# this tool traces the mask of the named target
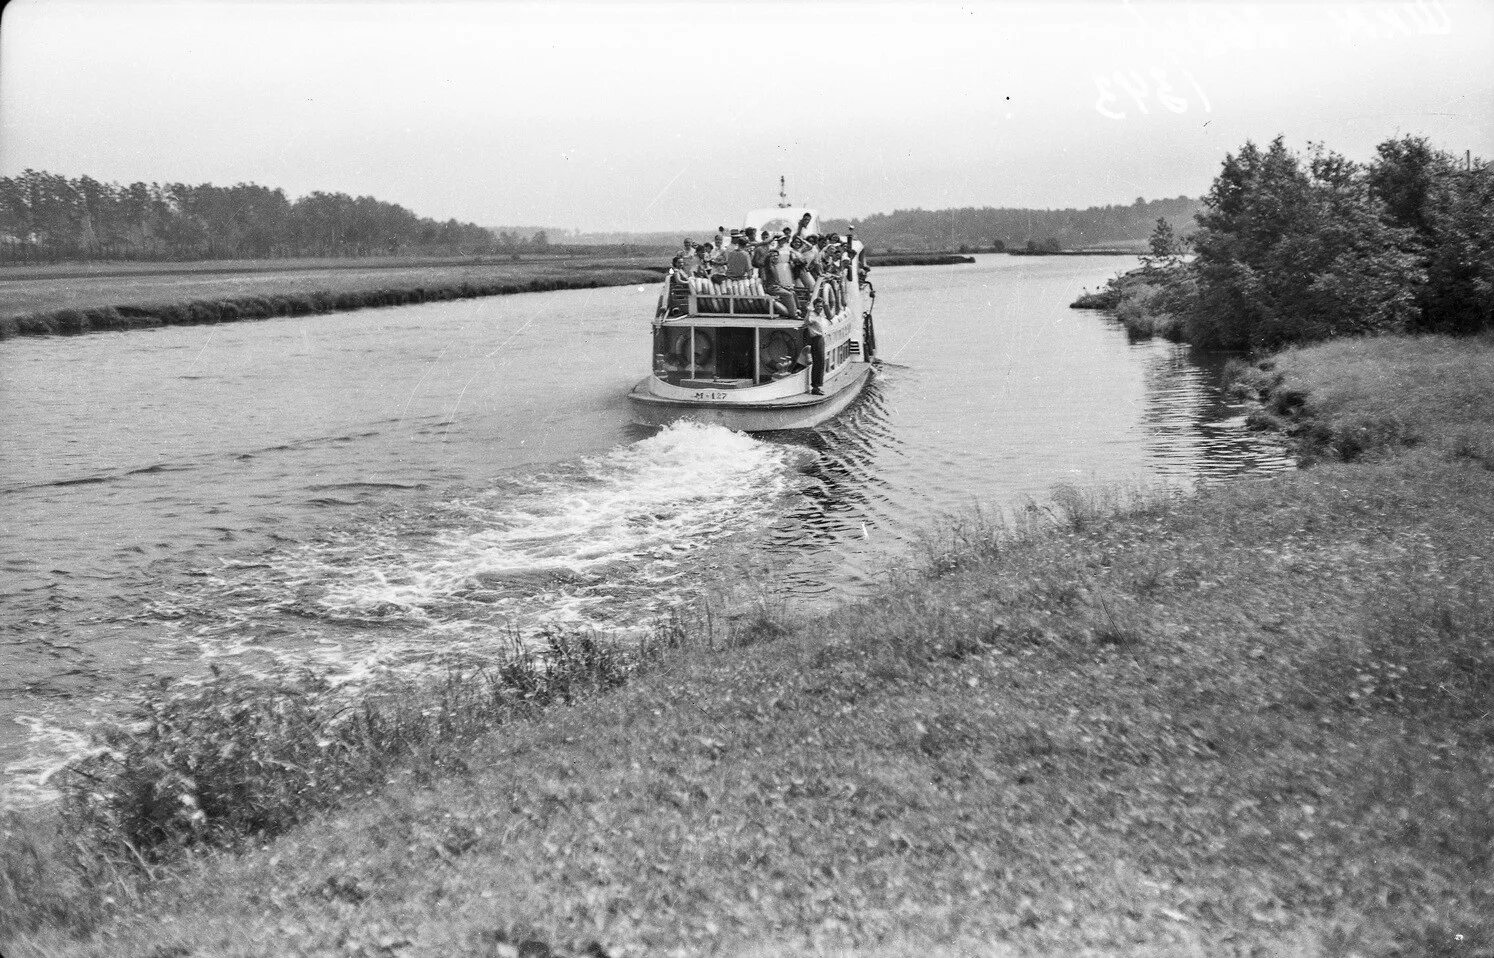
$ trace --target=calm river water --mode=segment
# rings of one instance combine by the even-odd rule
[[[649,367],[648,325],[657,290],[635,287],[500,297],[307,318],[0,343],[0,769],[0,805],[43,796],[42,775],[85,742],[88,722],[113,713],[156,677],[201,674],[209,663],[303,662],[353,675],[374,667],[410,668],[455,650],[482,651],[548,624],[634,629],[682,598],[727,584],[765,583],[806,603],[875,590],[882,572],[940,517],[981,506],[994,512],[1047,496],[1056,485],[1196,484],[1287,467],[1281,448],[1243,430],[1243,411],[1220,396],[1217,370],[1170,343],[1130,344],[1118,325],[1067,303],[1134,261],[1131,257],[980,257],[976,265],[877,269],[879,343],[888,366],[859,405],[816,432],[755,439],[716,428],[676,427],[656,432],[630,426],[625,392]]]

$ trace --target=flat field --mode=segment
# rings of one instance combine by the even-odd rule
[[[539,280],[579,281],[591,276],[618,285],[659,279],[643,271],[668,266],[666,255],[653,256],[614,256],[580,255],[525,256],[518,262],[508,258],[444,258],[303,259],[174,263],[78,263],[0,268],[0,319],[73,310],[277,296],[302,297],[320,293],[333,296],[384,289],[449,288],[470,285],[518,284]]]

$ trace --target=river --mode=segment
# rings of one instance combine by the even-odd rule
[[[0,806],[45,798],[44,773],[85,744],[90,723],[118,714],[131,697],[160,677],[200,675],[209,664],[301,663],[351,676],[495,647],[550,624],[627,631],[696,594],[729,586],[810,605],[875,592],[882,577],[941,517],[978,508],[997,513],[1049,496],[1056,486],[1196,485],[1290,466],[1280,446],[1243,428],[1244,410],[1221,395],[1218,366],[1167,342],[1131,344],[1115,322],[1066,307],[1076,293],[1135,263],[1133,257],[988,257],[964,266],[876,269],[880,354],[889,364],[856,407],[818,431],[754,439],[711,426],[651,430],[630,425],[625,392],[648,368],[653,286],[508,296],[271,321],[0,342],[0,763]]]

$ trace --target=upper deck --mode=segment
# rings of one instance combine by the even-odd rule
[[[833,324],[839,322],[844,312],[844,291],[836,278],[821,278],[812,289],[795,288],[795,295],[800,318],[796,319],[790,316],[785,305],[765,291],[760,280],[755,276],[741,280],[714,280],[693,276],[687,285],[667,279],[656,317],[657,324],[669,326],[738,327],[751,328],[803,328],[805,318],[814,311],[814,304],[819,303],[827,321]]]

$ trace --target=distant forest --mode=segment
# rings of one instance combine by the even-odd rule
[[[282,189],[251,184],[113,183],[28,169],[16,177],[0,177],[0,262],[70,259],[207,259],[492,254],[553,249],[546,230],[533,228],[491,229],[453,219],[444,222],[419,216],[400,205],[362,196],[317,191],[292,201]],[[858,237],[872,249],[901,251],[1018,249],[1073,250],[1100,247],[1143,249],[1158,219],[1165,219],[1179,232],[1191,232],[1200,201],[1179,197],[1083,209],[1046,210],[1011,208],[911,209],[853,219],[824,219],[824,228],[841,232],[855,224]],[[562,243],[654,245],[673,248],[684,234],[707,238],[713,229],[692,232],[587,234],[579,231],[556,231]]]
[[[990,207],[934,210],[911,209],[857,219],[824,221],[827,229],[843,232],[854,224],[858,238],[873,250],[908,251],[936,250],[958,252],[997,249],[1079,250],[1100,247],[1143,250],[1159,219],[1166,220],[1178,232],[1192,232],[1195,213],[1201,209],[1201,201],[1184,196],[1175,198],[1147,201],[1139,197],[1131,205],[1111,205],[1081,209],[1046,210]]]
[[[443,255],[542,249],[548,244],[544,231],[528,235],[497,232],[470,223],[424,218],[399,205],[364,196],[319,192],[291,201],[282,190],[247,183],[224,187],[208,184],[104,183],[85,175],[76,179],[30,169],[15,177],[0,177],[0,261],[70,258],[135,259],[204,259],[306,256]]]
[[[938,251],[961,252],[1008,249],[1077,250],[1100,247],[1144,251],[1158,219],[1165,219],[1180,235],[1195,230],[1194,214],[1202,208],[1199,200],[1183,197],[1149,201],[1139,198],[1132,204],[1057,210],[1013,208],[910,209],[856,219],[822,218],[823,229],[844,233],[853,224],[859,238],[875,251]],[[704,240],[715,232],[715,226],[665,232],[566,232],[552,235],[552,240],[564,243],[605,244],[623,243],[674,248],[684,236]],[[739,221],[733,216],[725,224],[735,226]]]

